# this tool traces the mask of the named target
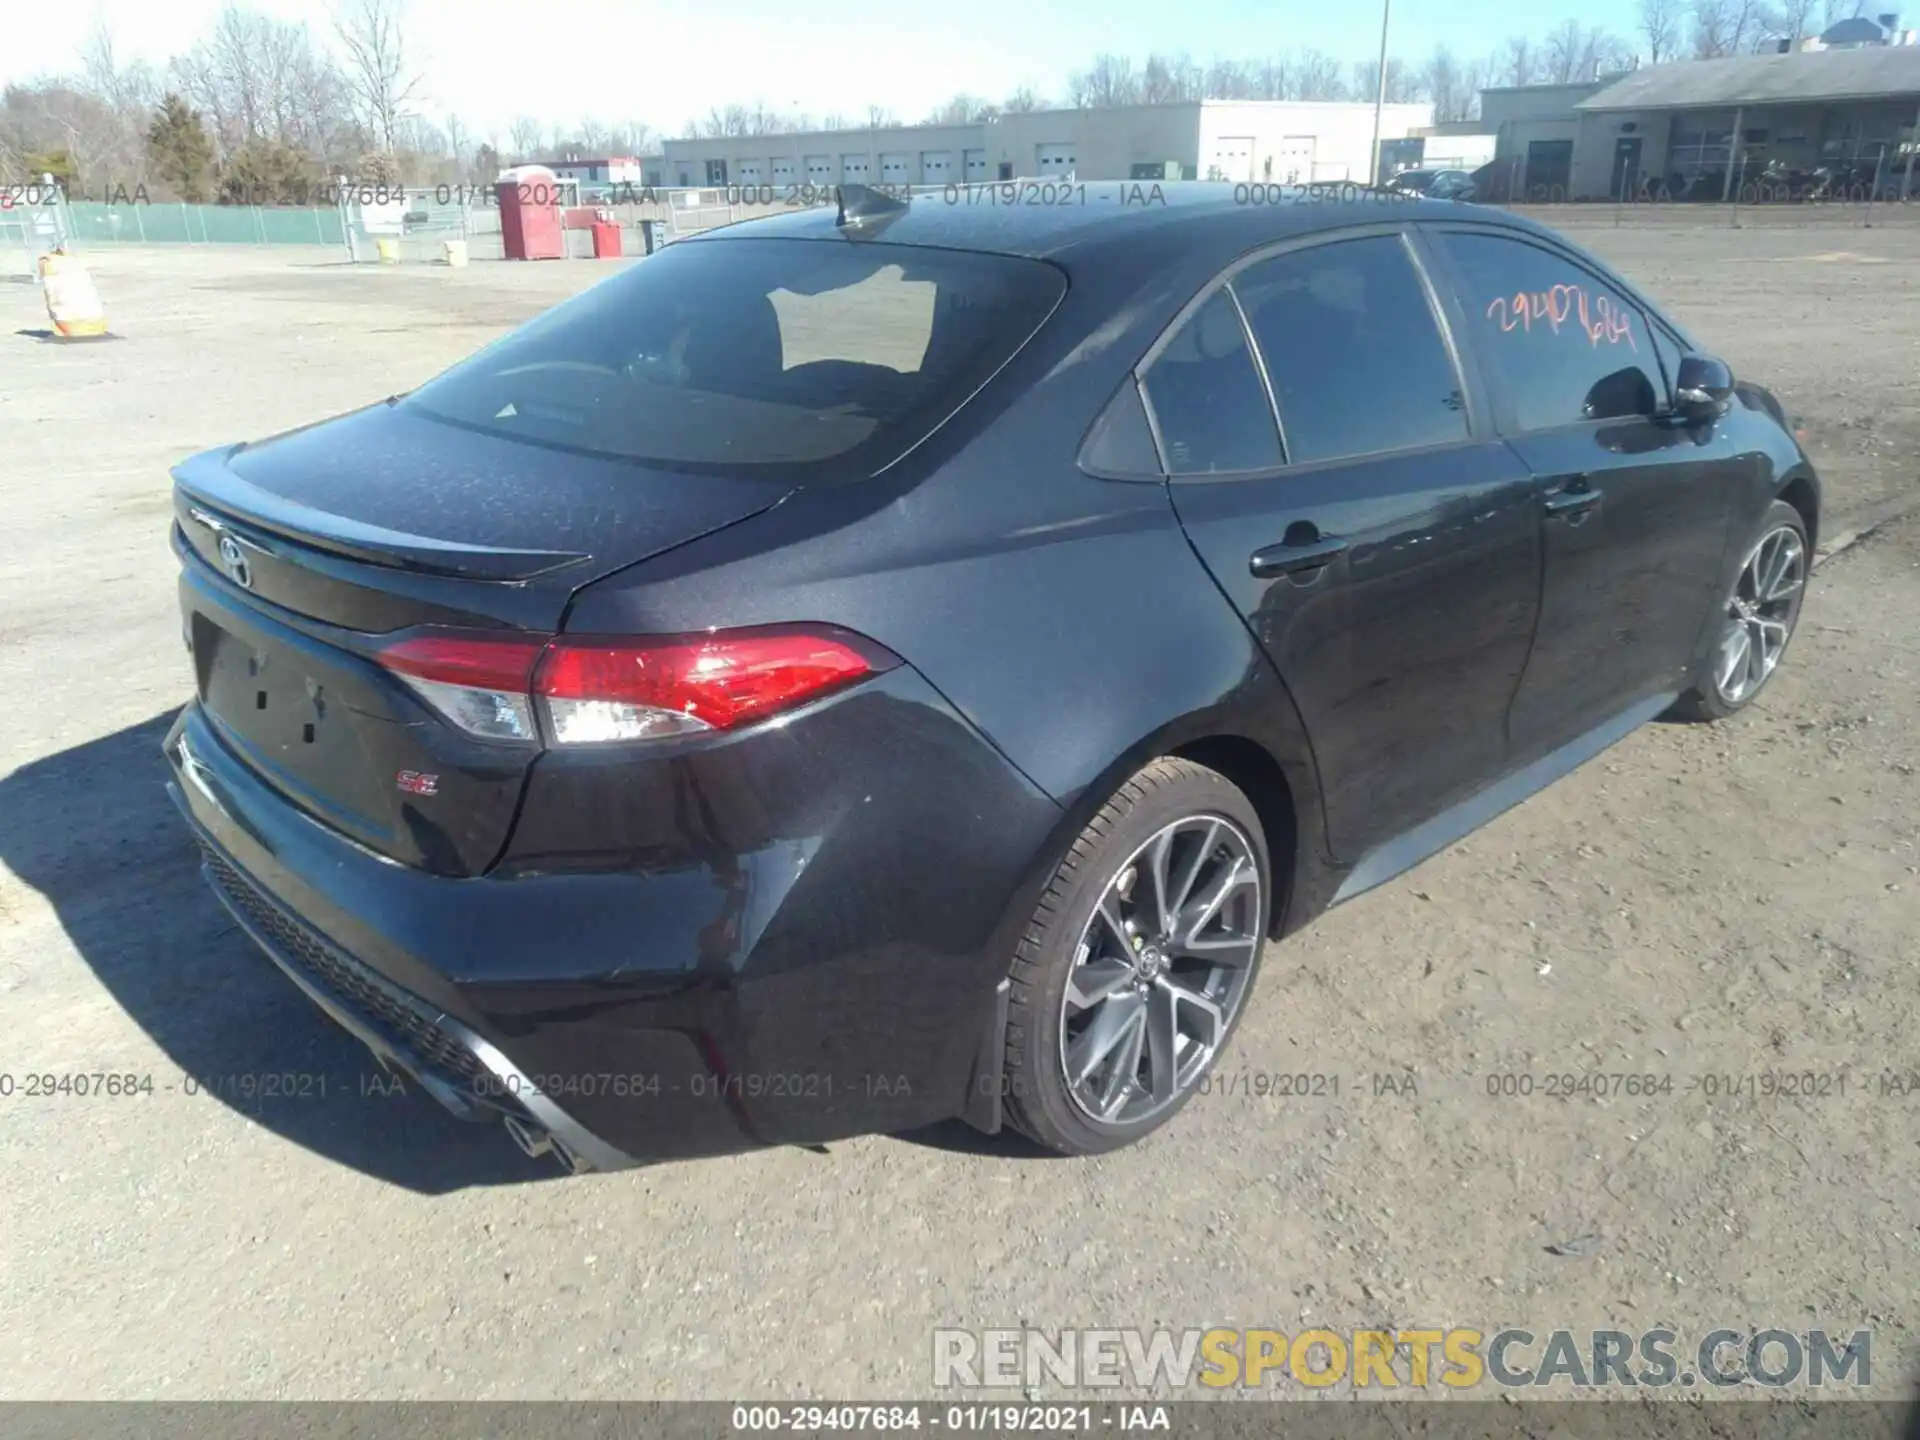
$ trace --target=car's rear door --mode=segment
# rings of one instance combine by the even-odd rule
[[[1517,758],[1532,759],[1685,686],[1721,573],[1731,501],[1746,466],[1724,430],[1685,422],[1671,414],[1669,387],[1645,313],[1617,287],[1564,249],[1512,232],[1444,225],[1423,230],[1441,272],[1457,287],[1470,350],[1478,357],[1498,426],[1536,477],[1538,522],[1543,532],[1544,576],[1538,630],[1508,725]]]
[[[1454,357],[1451,316],[1400,226],[1368,226],[1282,247],[1235,266],[1151,354],[1142,374],[1176,509],[1196,550],[1259,639],[1295,698],[1315,750],[1332,848],[1340,859],[1355,859],[1489,782],[1507,763],[1503,721],[1533,633],[1539,579],[1538,532],[1526,467],[1483,426],[1479,398]]]

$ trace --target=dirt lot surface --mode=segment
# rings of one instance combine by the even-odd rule
[[[1653,725],[1460,845],[1273,950],[1218,1087],[1150,1143],[1097,1161],[1059,1162],[958,1129],[565,1181],[515,1153],[496,1129],[458,1126],[421,1098],[364,1093],[374,1069],[255,953],[207,892],[163,790],[158,741],[188,689],[166,542],[168,466],[193,449],[282,429],[404,388],[605,271],[588,263],[355,272],[325,255],[127,251],[96,258],[117,341],[63,349],[17,333],[46,323],[32,287],[0,284],[0,893],[0,1160],[0,1397],[883,1397],[930,1393],[933,1326],[1499,1326],[1872,1331],[1873,1393],[1906,1394],[1920,1336],[1920,988],[1920,519],[1896,520],[1819,570],[1790,664],[1757,708],[1721,728]],[[1598,229],[1584,236],[1809,421],[1834,529],[1917,487],[1920,228]],[[23,1076],[105,1071],[153,1077],[144,1096],[25,1098]],[[1548,1076],[1633,1073],[1669,1082],[1657,1094],[1550,1097]],[[327,1076],[325,1098],[257,1100],[220,1081],[263,1071]],[[1315,1096],[1279,1098],[1266,1075],[1328,1076]],[[1779,1097],[1775,1074],[1813,1076],[1808,1096]]]

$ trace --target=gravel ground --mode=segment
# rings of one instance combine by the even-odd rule
[[[158,741],[187,690],[166,540],[167,467],[191,449],[287,427],[405,387],[605,271],[588,263],[353,271],[326,254],[120,251],[96,259],[118,342],[63,349],[18,333],[45,324],[34,289],[0,284],[0,741],[0,1073],[107,1071],[153,1077],[153,1093],[131,1098],[1,1098],[0,1397],[445,1398],[884,1397],[929,1392],[933,1326],[1470,1326],[1872,1329],[1875,1395],[1901,1395],[1912,1378],[1920,1257],[1915,1094],[1888,1079],[1920,1071],[1914,964],[1920,928],[1920,519],[1896,520],[1819,570],[1791,663],[1755,710],[1720,728],[1654,725],[1450,851],[1273,951],[1225,1073],[1327,1075],[1340,1089],[1310,1098],[1212,1094],[1147,1145],[1090,1162],[1055,1162],[957,1128],[567,1181],[517,1155],[495,1130],[456,1126],[421,1098],[372,1093],[372,1068],[255,954],[207,893],[162,789]],[[1894,301],[1920,281],[1920,229],[1600,230],[1584,236],[1808,419],[1829,488],[1830,529],[1913,490],[1920,327]],[[1603,1072],[1669,1077],[1654,1096],[1494,1098],[1500,1076]],[[189,1093],[188,1080],[269,1071],[325,1076],[323,1099]],[[1781,1071],[1826,1077],[1811,1098],[1770,1098],[1744,1080]]]

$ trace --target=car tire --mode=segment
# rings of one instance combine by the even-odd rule
[[[1087,1155],[1121,1148],[1161,1127],[1184,1107],[1226,1047],[1254,987],[1272,905],[1271,867],[1259,816],[1246,796],[1222,775],[1185,759],[1157,758],[1128,779],[1079,834],[1050,879],[1012,961],[1005,1067],[1006,1110],[1012,1125],[1041,1145],[1063,1155]],[[1092,1064],[1075,1083],[1067,1075]]]
[[[1805,523],[1797,509],[1782,501],[1772,502],[1743,556],[1732,583],[1715,612],[1715,632],[1690,689],[1677,701],[1670,714],[1679,719],[1706,723],[1727,718],[1750,705],[1776,673],[1797,628],[1812,561]]]

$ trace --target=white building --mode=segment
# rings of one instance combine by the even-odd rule
[[[583,186],[625,184],[639,187],[644,181],[642,161],[634,156],[581,157],[575,153],[565,157],[540,162],[558,178],[575,180]]]
[[[1368,181],[1375,115],[1371,103],[1208,101],[1169,105],[1053,110],[1005,114],[983,122],[954,126],[916,126],[666,141],[660,178],[667,186],[731,186],[773,189],[853,183],[932,186],[1023,178],[1126,179],[1222,179],[1239,182]],[[1385,105],[1379,121],[1382,139],[1402,138],[1432,123],[1432,106],[1424,103]]]

